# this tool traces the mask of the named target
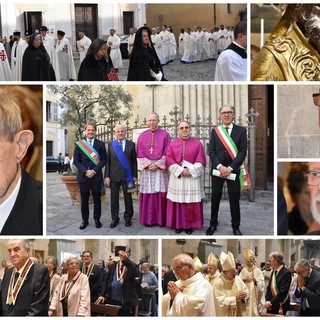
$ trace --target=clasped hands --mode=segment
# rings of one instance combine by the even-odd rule
[[[177,285],[174,281],[169,281],[167,286],[168,290],[169,293],[172,300],[174,300],[177,294],[182,291]]]
[[[232,173],[232,169],[228,167],[222,166],[217,170],[219,170],[221,178],[227,179],[226,178]]]
[[[92,178],[95,174],[96,173],[92,170],[88,169],[85,174],[86,177],[88,178]]]

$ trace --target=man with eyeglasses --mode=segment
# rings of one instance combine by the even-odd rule
[[[175,233],[180,234],[184,229],[187,234],[192,234],[194,228],[201,229],[203,225],[203,206],[202,199],[204,199],[204,192],[202,182],[202,175],[206,162],[205,154],[203,146],[201,142],[191,136],[191,128],[189,122],[183,121],[178,125],[179,138],[171,142],[168,148],[166,159],[166,164],[170,172],[167,197],[167,206],[166,225],[175,229]]]
[[[209,148],[209,154],[212,164],[213,173],[212,178],[211,216],[210,225],[206,232],[207,235],[213,235],[218,225],[218,215],[220,202],[222,195],[222,190],[224,182],[226,181],[228,189],[229,200],[231,215],[231,222],[234,235],[243,235],[239,229],[240,223],[240,183],[239,179],[240,169],[245,159],[247,152],[247,140],[246,129],[233,123],[234,117],[234,107],[230,105],[224,105],[219,110],[222,122],[222,125],[213,129],[210,137]],[[233,175],[234,180],[230,179]]]
[[[320,162],[309,162],[309,171],[305,175],[306,181],[309,187],[310,195],[311,212],[314,220],[309,224],[308,234],[316,235],[320,235],[320,186],[319,188],[320,182]]]
[[[246,81],[247,79],[247,22],[241,21],[235,26],[234,31],[234,35],[235,39],[220,55],[218,59],[216,64],[215,75],[215,81]]]
[[[176,316],[215,316],[215,310],[213,300],[213,290],[210,284],[203,276],[200,272],[198,274],[194,269],[194,261],[189,255],[183,254],[176,255],[173,260],[173,270],[176,276],[180,280],[174,281],[168,281],[168,293],[165,294],[162,299],[162,315],[175,317]]]

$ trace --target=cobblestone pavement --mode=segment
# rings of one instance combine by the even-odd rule
[[[95,235],[108,236],[121,235],[130,236],[134,235],[141,236],[149,235],[154,236],[160,235],[167,236],[176,236],[174,229],[156,226],[146,227],[139,223],[139,204],[138,200],[133,200],[135,213],[132,219],[132,227],[125,227],[123,216],[124,210],[123,199],[120,199],[120,223],[113,230],[109,226],[111,222],[110,201],[110,197],[108,193],[107,200],[102,203],[102,212],[101,221],[103,225],[101,229],[96,229],[93,219],[93,206],[90,204],[90,215],[89,224],[85,230],[80,230],[79,226],[81,222],[80,204],[72,204],[67,189],[57,173],[47,173],[47,186],[46,191],[47,197],[46,215],[47,235],[71,235],[82,236]],[[241,207],[241,224],[240,228],[244,236],[249,235],[273,235],[273,222],[274,218],[273,199],[273,191],[256,191],[256,198],[255,202],[249,202],[246,196],[242,197],[240,205]],[[217,230],[214,235],[218,235],[233,236],[231,225],[231,220],[228,200],[223,199],[220,204],[219,225]],[[200,230],[194,230],[193,235],[206,237],[205,233],[210,221],[210,201],[204,202],[204,227]],[[186,233],[181,233],[181,236],[185,237]]]

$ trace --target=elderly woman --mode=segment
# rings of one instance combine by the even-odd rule
[[[40,34],[34,33],[30,36],[29,44],[24,53],[22,63],[22,81],[54,81],[56,80],[54,71],[50,61],[50,58],[45,48],[42,43]]]
[[[70,256],[66,262],[68,266],[68,273],[61,276],[60,280],[56,288],[49,308],[48,315],[52,316],[55,310],[57,316],[69,316],[73,317],[78,316],[90,316],[90,289],[87,275],[81,273],[79,267],[81,259],[77,256]]]
[[[81,63],[78,75],[78,81],[119,81],[111,60],[107,54],[107,45],[106,41],[99,39],[95,39],[91,44],[88,50],[85,58]]]
[[[60,280],[60,276],[57,273],[58,259],[55,257],[50,256],[45,259],[44,264],[47,268],[49,272],[50,282],[50,288],[49,303],[49,307],[51,302],[55,289],[58,284]]]

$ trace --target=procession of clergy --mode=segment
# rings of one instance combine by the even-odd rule
[[[206,270],[197,256],[193,260],[188,254],[180,254],[173,258],[172,269],[164,274],[163,280],[162,315],[167,316],[261,316],[265,315],[272,316],[286,315],[297,316],[320,316],[320,272],[304,258],[295,263],[294,272],[285,267],[283,255],[278,252],[272,252],[269,256],[269,260],[263,270],[255,265],[255,254],[247,248],[244,252],[245,267],[238,272],[234,257],[230,250],[227,254],[221,251],[220,258],[211,252],[208,257]]]
[[[16,81],[27,80],[22,78],[23,70],[23,57],[25,52],[28,47],[31,36],[39,38],[47,53],[54,72],[54,76],[48,79],[36,79],[34,80],[69,81],[77,80],[77,77],[72,46],[70,40],[65,36],[65,32],[61,30],[57,30],[57,40],[47,34],[49,29],[45,26],[41,26],[38,34],[28,30],[25,31],[23,40],[21,32],[16,29],[10,39],[4,38],[2,44],[0,41],[0,81]],[[199,26],[195,26],[193,31],[189,28],[181,29],[177,43],[171,28],[163,24],[161,32],[158,28],[152,28],[151,40],[162,65],[165,65],[173,61],[178,56],[182,63],[191,63],[217,59],[218,55],[231,44],[234,39],[233,32],[233,27],[226,28],[222,25],[219,27],[211,28],[209,32]],[[110,56],[113,66],[116,71],[123,66],[120,48],[121,41],[112,28],[107,41],[110,52]],[[78,32],[79,40],[75,43],[80,56],[80,64],[82,63],[92,42],[83,32]],[[135,36],[136,28],[131,27],[127,45],[129,59],[133,47]],[[34,59],[25,59],[25,63],[32,64]],[[33,68],[29,66],[29,70]]]

